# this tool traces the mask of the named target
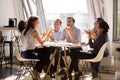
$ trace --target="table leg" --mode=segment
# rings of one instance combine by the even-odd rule
[[[60,68],[60,65],[61,53],[62,50],[60,50],[59,54],[57,67],[57,72]]]
[[[56,47],[52,57],[50,61],[50,63],[47,69],[46,74],[47,75],[50,69],[52,62],[57,51],[57,49]]]
[[[68,68],[67,61],[66,50],[64,46],[64,56],[65,60],[66,72],[66,77],[68,80]]]

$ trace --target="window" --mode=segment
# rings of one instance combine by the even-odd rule
[[[84,29],[86,29],[90,28],[89,25],[88,13],[87,6],[87,0],[18,0],[19,4],[20,3],[19,7],[21,11],[20,10],[20,14],[22,14],[22,19],[23,19],[27,20],[31,15],[35,15],[39,16],[40,20],[40,30],[39,28],[40,33],[41,33],[47,29],[53,28],[54,21],[58,18],[62,20],[62,29],[64,29],[66,25],[66,18],[70,16],[75,18],[75,26],[79,28],[81,31],[81,36],[83,41],[87,40],[85,35],[87,34],[84,33]]]
[[[114,12],[113,10],[114,14],[114,18],[113,22],[114,20],[114,25],[113,30],[114,28],[113,35],[113,40],[116,41],[120,40],[120,0],[115,0],[114,3]]]
[[[20,9],[22,14],[20,15],[24,17],[22,18],[27,20],[31,15],[35,15],[36,16],[37,15],[37,11],[36,0],[22,0],[18,2],[22,4],[19,5],[22,5],[18,7],[22,7]]]
[[[43,4],[43,5],[45,16],[47,26],[48,30],[49,28],[53,28],[53,26],[54,22],[57,18],[62,20],[62,29],[64,29],[66,25],[66,18],[70,16],[75,18],[75,26],[79,28],[81,31],[82,36],[81,34],[82,39],[85,39],[83,38],[84,36],[84,29],[87,29],[88,27],[90,28],[88,25],[89,20],[88,17],[87,5],[86,0],[42,0]]]

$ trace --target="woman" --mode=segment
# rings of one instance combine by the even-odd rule
[[[82,59],[91,59],[96,57],[101,47],[104,43],[108,41],[108,37],[107,33],[109,28],[109,26],[105,21],[102,21],[98,22],[98,23],[95,28],[96,28],[97,34],[97,36],[94,42],[92,42],[92,38],[91,34],[88,34],[89,38],[89,44],[92,49],[93,47],[93,51],[91,51],[91,54],[90,54],[83,52],[74,52],[76,53],[72,52],[71,52],[70,56],[72,61],[71,62],[69,70],[69,74],[71,74],[73,69],[76,70],[74,69],[78,68],[78,63],[77,65],[78,61],[79,58],[79,60]],[[93,63],[91,61],[91,65],[93,78],[96,78],[98,75],[98,70],[100,63],[101,62]],[[79,70],[78,72],[75,76],[75,80],[79,80],[79,75],[80,77],[81,73]]]
[[[48,65],[50,60],[49,61],[50,52],[51,54],[50,49],[51,48],[45,47],[43,47],[43,44],[45,41],[49,36],[51,32],[52,31],[47,32],[46,36],[41,38],[39,34],[36,29],[37,29],[37,28],[39,24],[39,22],[38,17],[32,16],[28,19],[27,25],[25,29],[25,30],[22,31],[21,40],[22,40],[22,44],[24,44],[23,46],[23,50],[21,54],[22,57],[32,59],[38,59],[41,61],[38,61],[33,69],[33,74],[34,74],[33,78],[37,79],[41,79],[40,78],[39,74],[46,65]],[[37,48],[36,47],[36,41],[40,43],[38,44],[41,44],[41,47]]]
[[[20,20],[20,22],[18,24],[18,29],[21,34],[22,32],[25,28],[26,28],[27,24],[24,20]]]

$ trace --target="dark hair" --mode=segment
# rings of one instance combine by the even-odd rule
[[[20,33],[25,29],[25,24],[27,23],[23,20],[20,20],[19,24],[18,22],[18,29]]]
[[[55,23],[59,21],[61,26],[62,22],[60,19],[56,19],[55,22]]]
[[[73,22],[75,22],[75,19],[72,17],[67,17],[67,19],[72,19]]]
[[[109,27],[108,23],[104,21],[99,21],[101,22],[97,22],[99,23],[99,27],[103,29],[103,33],[107,33],[109,28]]]
[[[97,20],[98,22],[103,21],[105,20],[102,18],[97,18]]]
[[[34,23],[37,19],[38,21],[38,17],[35,16],[31,16],[28,20],[26,29],[24,33],[25,36],[27,32],[30,28],[34,29]]]

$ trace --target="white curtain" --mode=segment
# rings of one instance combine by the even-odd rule
[[[37,9],[37,13],[39,17],[40,21],[40,25],[39,29],[40,33],[42,33],[47,30],[46,22],[45,17],[43,6],[42,0],[36,0]]]
[[[38,29],[39,33],[43,33],[46,29],[47,31],[47,28],[45,18],[44,11],[43,7],[42,0],[18,0],[19,8],[19,10],[21,18],[21,19],[25,20],[23,19],[27,19],[32,15],[38,16],[40,21],[40,27]]]
[[[104,18],[104,4],[103,0],[87,0],[87,4],[89,17],[90,22],[89,20],[90,26],[91,27],[92,27],[94,22],[95,22],[96,18],[100,17],[103,18]]]

